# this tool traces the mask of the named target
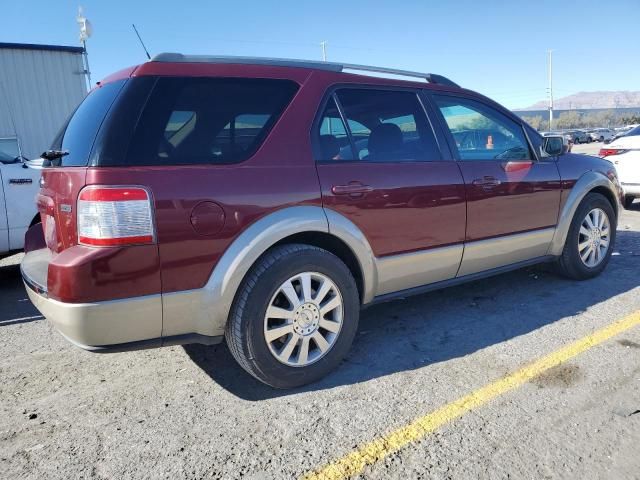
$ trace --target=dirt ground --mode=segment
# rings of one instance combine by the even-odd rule
[[[622,215],[617,245],[609,267],[601,277],[585,282],[567,281],[538,266],[478,282],[365,309],[355,344],[340,369],[319,383],[294,391],[276,391],[256,382],[235,364],[225,345],[176,347],[106,355],[87,353],[67,343],[38,313],[28,301],[19,277],[19,255],[1,261],[0,271],[0,477],[8,479],[131,478],[296,478],[348,453],[355,448],[507,374],[536,359],[640,309],[640,205]],[[640,478],[640,329],[634,327],[448,424],[364,470],[362,478]]]

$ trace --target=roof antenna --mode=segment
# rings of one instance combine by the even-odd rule
[[[134,23],[132,26],[145,52],[148,59],[151,60],[151,57],[140,35]]]

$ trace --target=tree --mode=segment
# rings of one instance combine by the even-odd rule
[[[576,111],[569,111],[561,113],[556,122],[556,127],[562,129],[579,127],[583,124],[580,114]]]
[[[540,114],[535,116],[523,116],[522,119],[526,122],[532,127],[537,130],[542,130],[546,127],[542,127],[545,122]]]

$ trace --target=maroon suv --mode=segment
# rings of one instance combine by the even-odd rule
[[[585,279],[601,273],[610,258],[615,238],[620,189],[612,164],[599,158],[565,153],[562,137],[543,137],[502,106],[441,76],[352,65],[283,60],[161,54],[145,64],[118,72],[101,82],[78,107],[46,153],[37,203],[43,222],[28,232],[22,274],[33,304],[72,342],[91,351],[111,351],[194,342],[213,344],[225,339],[243,369],[267,384],[283,389],[315,381],[334,368],[347,353],[356,331],[361,306],[476,279],[539,262],[554,262],[568,278]],[[404,80],[372,77],[369,72],[402,75]]]

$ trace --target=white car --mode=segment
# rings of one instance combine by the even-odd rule
[[[0,150],[0,178],[1,182],[0,195],[0,256],[14,250],[23,249],[25,233],[30,226],[40,221],[35,201],[36,195],[39,189],[40,170],[28,168],[21,158]]]
[[[612,130],[607,128],[598,128],[592,130],[588,133],[592,140],[594,141],[607,142],[613,139],[616,133]]]
[[[617,170],[619,179],[624,192],[624,205],[626,209],[630,208],[635,198],[640,198],[640,127],[636,127],[627,133],[626,135],[615,140],[605,147],[601,148],[598,155],[612,162]]]

